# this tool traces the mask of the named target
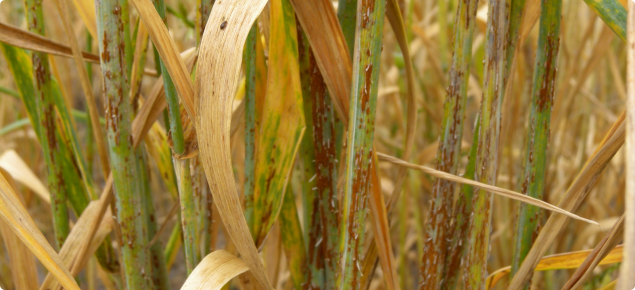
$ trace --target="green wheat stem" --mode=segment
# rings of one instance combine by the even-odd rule
[[[119,1],[111,1],[97,0],[96,4],[97,16],[97,25],[103,85],[103,91],[106,109],[107,131],[114,183],[116,216],[120,231],[120,248],[123,267],[123,279],[126,290],[147,289],[153,287],[152,280],[146,279],[151,273],[152,268],[149,254],[145,247],[148,241],[147,228],[144,217],[143,198],[143,186],[140,173],[137,167],[134,148],[133,150],[131,119],[133,112],[128,98],[129,86],[126,71],[125,49],[121,49],[121,44],[125,44],[121,7]]]
[[[61,149],[63,142],[59,132],[56,129],[56,112],[55,108],[53,80],[50,70],[48,55],[41,52],[33,52],[31,55],[35,88],[34,94],[39,118],[38,126],[40,133],[39,135],[48,171],[48,183],[51,196],[51,204],[53,216],[53,228],[55,235],[55,241],[59,250],[69,233],[69,221],[67,203],[68,197],[63,173],[64,169],[61,164],[62,159],[66,157]],[[45,35],[42,2],[34,0],[25,0],[25,6],[28,30],[41,35]]]
[[[191,162],[192,186],[195,195],[200,200],[199,205],[199,220],[201,236],[200,238],[202,245],[200,257],[204,257],[212,251],[214,247],[212,244],[214,240],[213,235],[213,198],[205,174],[201,161],[197,156]],[[197,47],[200,46],[201,38],[215,0],[196,0],[196,20],[194,24],[195,32],[197,36]]]
[[[492,0],[488,6],[488,20],[486,38],[486,49],[483,94],[480,117],[478,146],[476,160],[475,180],[492,185],[496,184],[498,161],[498,148],[500,136],[501,120],[501,108],[504,95],[506,66],[505,62],[507,34],[505,29],[508,17],[505,0]],[[474,213],[470,223],[469,243],[469,253],[463,267],[467,274],[465,287],[472,289],[484,289],[485,282],[487,275],[487,261],[489,254],[490,232],[492,211],[493,195],[483,189],[474,194],[472,201]]]
[[[123,38],[125,54],[124,53],[125,63],[125,75],[129,80],[132,69],[132,66],[134,58],[134,44],[132,40],[129,21],[130,21],[129,7],[128,0],[119,0],[121,9],[121,27],[123,30]]]
[[[188,276],[193,270],[199,262],[198,247],[198,239],[199,235],[198,226],[198,217],[196,209],[194,205],[195,199],[192,189],[192,181],[190,171],[190,162],[188,159],[180,160],[174,158],[175,167],[179,168],[178,181],[179,194],[181,203],[183,232],[187,271]],[[177,156],[185,152],[185,144],[181,119],[179,99],[176,90],[175,86],[162,60],[160,60],[160,66],[164,83],[164,90],[168,105],[168,110],[170,133],[173,144],[173,151]],[[153,2],[157,11],[162,18],[165,25],[167,21],[165,10],[165,5],[163,0],[154,0]]]
[[[522,193],[538,199],[542,199],[545,185],[545,180],[547,149],[549,141],[550,123],[553,102],[559,46],[559,38],[562,0],[546,1],[542,0],[539,34],[536,61],[535,59],[530,116],[530,121],[523,177]],[[540,209],[534,206],[521,203],[519,209],[512,263],[512,275],[515,274],[530,249],[539,230],[540,214]]]
[[[143,187],[142,201],[144,210],[145,210],[144,217],[147,229],[147,233],[148,237],[154,237],[157,230],[157,226],[153,198],[150,186],[150,175],[147,158],[147,154],[145,149],[143,147],[136,149],[136,156],[138,160],[137,165],[141,174]],[[151,263],[154,267],[152,269],[152,279],[156,290],[167,290],[171,289],[169,283],[169,278],[163,251],[163,246],[161,242],[157,241],[150,247],[149,252]]]

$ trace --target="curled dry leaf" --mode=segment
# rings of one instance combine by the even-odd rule
[[[263,263],[259,256],[243,214],[241,202],[239,198],[234,180],[231,158],[230,141],[231,113],[234,94],[240,71],[243,48],[248,33],[252,25],[266,4],[266,0],[250,0],[252,1],[230,2],[223,1],[216,2],[208,20],[199,50],[199,64],[196,79],[199,118],[195,118],[201,159],[218,210],[232,240],[256,279],[267,289],[271,288],[265,272]]]
[[[182,290],[207,289],[214,290],[221,289],[228,281],[242,273],[246,272],[249,268],[246,263],[242,260],[223,250],[218,250],[206,256],[191,273],[185,282],[181,289]]]
[[[180,160],[191,158],[197,156],[199,152],[198,147],[198,141],[196,137],[196,132],[195,125],[186,113],[185,109],[181,106],[181,120],[184,129],[183,131],[185,146],[185,150],[183,154],[178,154],[174,152],[174,157]],[[233,105],[231,127],[230,134],[233,139],[235,134],[241,127],[245,118],[244,116],[245,110],[245,101],[244,97],[245,87],[245,79],[243,78],[240,83],[237,90],[234,104]],[[168,138],[168,146],[173,147],[171,138]],[[188,69],[191,70],[191,69],[188,63]]]

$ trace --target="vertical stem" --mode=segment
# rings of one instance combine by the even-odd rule
[[[150,185],[149,169],[145,149],[143,147],[136,149],[136,155],[138,159],[138,167],[143,185],[142,200],[144,211],[144,216],[146,224],[148,237],[154,237],[157,231],[157,227],[155,215],[155,210]],[[152,279],[156,290],[168,290],[170,289],[168,273],[164,256],[162,243],[159,240],[150,247],[149,258],[153,267],[152,270]]]
[[[340,289],[355,289],[359,287],[362,269],[363,243],[364,244],[366,211],[370,184],[373,141],[374,137],[375,114],[385,13],[385,0],[361,0],[357,7],[356,31],[353,68],[353,81],[351,93],[348,130],[346,154],[345,186],[343,199],[340,241],[342,271]]]
[[[523,178],[522,193],[538,199],[542,199],[545,183],[547,148],[549,141],[550,124],[554,93],[558,52],[559,48],[559,37],[562,1],[558,0],[543,1],[541,9],[538,48],[534,69],[532,96],[532,101],[530,111],[530,123],[527,148]],[[529,251],[539,230],[540,208],[522,203],[519,207],[518,218],[516,229],[512,265],[512,275],[515,273]]]
[[[467,246],[466,237],[469,231],[470,216],[473,210],[472,200],[474,187],[467,185],[463,185],[460,190],[459,198],[454,208],[453,216],[455,221],[450,230],[451,243],[447,248],[446,259],[444,269],[445,285],[445,289],[455,289],[457,281],[459,283],[460,266],[467,253]],[[525,4],[525,0],[511,0],[510,11],[509,26],[507,30],[509,34],[507,52],[505,77],[507,80],[505,84],[506,88],[506,92],[511,89],[511,79],[510,75],[515,55],[516,48],[520,40],[520,27],[522,22]],[[469,155],[468,164],[466,165],[465,178],[474,179],[474,175],[476,168],[476,156],[478,144],[479,124],[480,117],[476,117],[477,121],[474,130],[474,136]]]
[[[132,65],[134,56],[134,47],[132,43],[132,40],[130,32],[130,27],[129,20],[130,22],[129,7],[128,0],[120,0],[121,12],[121,25],[123,28],[123,41],[125,45],[125,56],[124,54],[125,62],[125,74],[128,79],[130,79],[130,74],[132,69]]]
[[[507,23],[506,2],[502,0],[494,0],[489,3],[488,11],[487,40],[484,79],[484,94],[481,106],[480,125],[476,164],[475,179],[484,183],[494,185],[496,181],[498,162],[498,148],[501,124],[501,107],[504,94],[505,73],[506,69],[505,61],[506,39],[507,32],[505,28]],[[462,264],[468,271],[466,286],[471,289],[484,289],[487,272],[487,262],[490,246],[490,233],[493,197],[491,193],[480,189],[473,197],[472,202],[474,210],[474,215],[470,223],[469,252],[466,263]]]
[[[64,180],[64,170],[61,163],[65,157],[62,152],[62,141],[59,134],[56,130],[56,115],[54,99],[53,83],[47,54],[40,52],[33,52],[31,56],[33,67],[33,73],[35,77],[35,83],[36,103],[38,108],[40,125],[38,124],[40,132],[40,140],[48,170],[48,180],[51,197],[51,204],[53,216],[53,222],[56,244],[59,250],[69,233],[68,213],[67,204],[67,191]],[[45,35],[43,13],[41,1],[33,0],[26,0],[25,2],[28,30],[34,33]]]
[[[152,286],[152,281],[147,278],[152,268],[148,254],[145,248],[148,239],[146,224],[143,218],[144,212],[142,201],[143,190],[139,172],[137,168],[133,146],[131,122],[132,109],[128,97],[128,80],[125,74],[126,70],[124,32],[121,7],[119,1],[107,0],[96,0],[97,25],[100,49],[103,89],[105,99],[107,131],[114,183],[116,216],[121,233],[119,242],[122,258],[125,289],[129,290],[146,289]]]
[[[198,263],[198,220],[194,194],[193,195],[189,159],[181,160],[174,159],[175,166],[178,170],[178,183],[182,214],[182,220],[184,243],[184,247],[186,259],[187,273],[191,273]],[[168,105],[168,112],[171,138],[173,143],[173,151],[177,156],[185,152],[185,145],[181,118],[179,101],[175,86],[162,60],[159,61],[164,82],[164,90]],[[153,0],[156,9],[167,26],[167,21],[164,2],[163,0]]]
[[[331,289],[335,287],[338,248],[338,236],[339,232],[337,212],[339,203],[337,199],[337,179],[335,113],[327,89],[312,52],[307,38],[299,31],[298,36],[301,76],[303,92],[306,129],[302,146],[302,151],[305,180],[303,186],[305,205],[305,222],[307,230],[308,270],[306,287],[313,289]]]
[[[440,142],[437,152],[436,169],[453,174],[457,174],[465,114],[465,110],[472,52],[472,40],[478,4],[478,0],[459,1],[454,29],[452,65],[449,74],[449,86],[444,106],[444,117],[442,123]],[[426,229],[427,238],[424,244],[424,251],[421,269],[420,289],[437,289],[441,287],[443,278],[442,272],[445,259],[446,246],[451,218],[452,204],[455,184],[441,179],[436,179],[433,188],[433,199]]]
[[[455,220],[452,231],[451,244],[448,246],[443,277],[447,280],[443,285],[444,289],[457,289],[457,285],[460,281],[461,268],[461,264],[467,252],[468,245],[465,237],[469,232],[470,217],[473,210],[472,200],[474,189],[471,185],[463,185],[460,190],[459,197],[455,206],[453,216]],[[464,176],[465,178],[474,179],[474,175],[476,170],[476,159],[478,139],[480,127],[478,120],[480,119],[477,115],[477,121],[474,130],[472,145],[470,149],[468,163],[466,167]]]
[[[205,256],[213,250],[213,239],[211,235],[215,234],[213,231],[213,198],[207,182],[201,161],[197,156],[191,161],[192,187],[194,191],[194,195],[198,197],[200,201],[199,206],[199,222],[200,226],[202,248],[201,257]],[[197,39],[197,47],[199,46],[209,15],[216,0],[196,0],[197,6],[195,28]]]
[[[198,263],[198,218],[196,214],[196,209],[195,198],[193,194],[191,179],[190,160],[186,159],[184,160],[175,160],[175,165],[179,167],[177,171],[177,179],[179,183],[179,189],[182,218],[181,222],[183,229],[183,234],[186,265],[188,275],[191,273]]]
[[[508,29],[509,34],[508,39],[508,43],[506,55],[506,76],[509,76],[515,54],[517,46],[520,40],[520,31],[524,13],[526,0],[507,0],[511,2],[510,13]]]

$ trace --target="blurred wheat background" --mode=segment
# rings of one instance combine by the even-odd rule
[[[627,80],[627,68],[633,66],[632,23],[627,0],[392,0],[132,0],[6,0],[0,3],[0,164],[0,231],[4,247],[0,247],[0,287],[7,289],[453,289],[632,289],[635,285],[635,198],[627,169],[634,152],[628,149],[631,129],[626,124],[635,106],[635,90]]]

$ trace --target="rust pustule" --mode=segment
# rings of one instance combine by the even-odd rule
[[[367,28],[371,20],[371,16],[375,9],[375,0],[362,0],[362,20],[361,18],[362,24],[362,28]]]
[[[372,75],[373,65],[371,64],[367,64],[365,68],[365,81],[364,85],[361,90],[360,100],[360,104],[361,112],[364,113],[368,114],[370,109],[368,102],[369,102],[370,98],[370,93],[372,81]]]
[[[104,31],[102,41],[103,48],[103,52],[101,54],[101,61],[105,63],[110,62],[110,53],[108,47],[110,42],[108,34]]]

